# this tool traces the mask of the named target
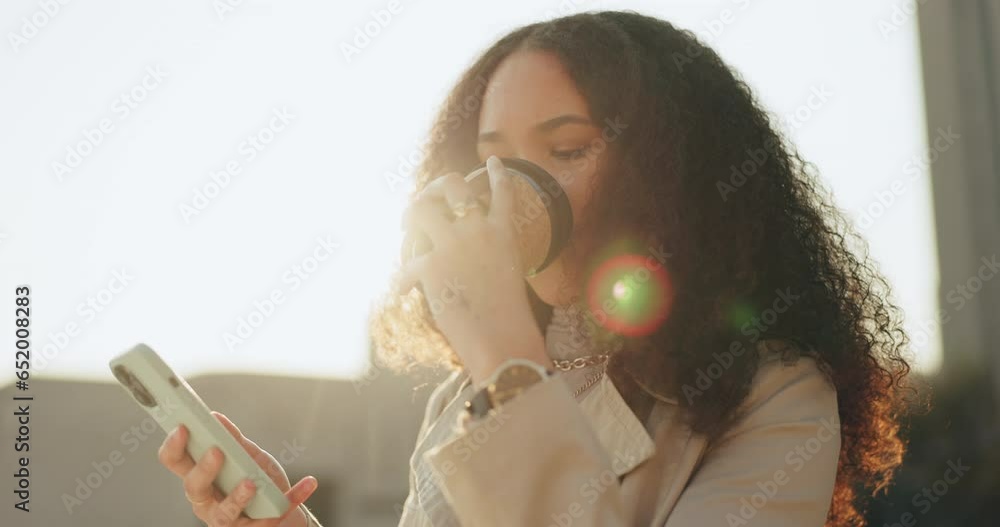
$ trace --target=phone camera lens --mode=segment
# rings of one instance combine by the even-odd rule
[[[114,368],[113,372],[116,378],[124,385],[128,388],[139,403],[147,407],[153,407],[157,406],[155,399],[151,395],[142,383],[137,380],[124,366],[119,365]]]

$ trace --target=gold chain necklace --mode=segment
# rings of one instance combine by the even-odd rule
[[[595,375],[586,383],[580,387],[574,392],[573,397],[575,398],[583,392],[601,379],[605,374],[604,368],[602,371]]]
[[[592,386],[604,376],[607,364],[610,354],[605,353],[603,354],[591,355],[569,359],[553,359],[552,361],[556,368],[562,371],[567,371],[597,365],[603,366],[600,372],[592,377],[583,385],[574,391],[573,396],[575,398],[588,388]]]

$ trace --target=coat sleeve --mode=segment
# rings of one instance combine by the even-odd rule
[[[571,518],[574,526],[629,526],[631,515],[607,454],[560,374],[527,390],[488,418],[468,424],[464,433],[426,453],[447,498],[464,526],[559,525],[561,519]],[[822,526],[830,504],[840,447],[839,424],[835,391],[810,359],[801,359],[789,367],[778,361],[763,362],[745,404],[746,412],[740,422],[712,446],[675,505],[665,526],[732,525]]]
[[[415,441],[415,445],[419,444],[424,438],[431,424],[438,418],[447,397],[453,395],[458,385],[463,378],[463,371],[455,370],[431,392],[428,398],[419,430]],[[409,477],[409,490],[402,506],[399,525],[404,525],[408,523],[408,516],[418,510],[417,497],[417,485],[415,474],[410,470]],[[313,527],[310,523],[309,527]]]
[[[532,386],[487,417],[464,425],[465,431],[426,453],[446,498],[463,525],[487,526],[542,525],[558,524],[557,518],[572,516],[574,527],[625,525],[625,512],[617,478],[606,453],[561,374],[557,373],[547,380]]]

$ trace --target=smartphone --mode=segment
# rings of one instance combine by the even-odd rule
[[[219,447],[224,454],[223,464],[214,484],[226,496],[247,477],[256,484],[256,494],[244,510],[244,514],[253,519],[276,518],[285,513],[290,505],[285,495],[221,423],[210,413],[210,409],[183,378],[175,373],[152,348],[141,343],[110,361],[109,365],[116,379],[131,395],[134,400],[168,433],[182,423],[190,432],[186,450],[196,462],[213,446]]]

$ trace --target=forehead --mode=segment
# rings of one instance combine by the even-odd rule
[[[511,130],[528,127],[556,116],[570,114],[589,116],[587,102],[555,54],[547,52],[525,50],[513,53],[501,62],[488,83],[481,108],[479,127],[480,131]]]

